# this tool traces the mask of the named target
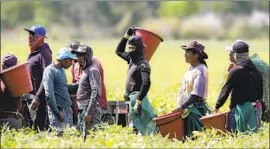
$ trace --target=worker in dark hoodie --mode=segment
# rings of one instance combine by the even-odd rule
[[[125,101],[131,101],[131,107],[133,107],[133,111],[132,111],[131,115],[131,119],[134,126],[134,131],[137,132],[139,131],[144,134],[146,130],[146,125],[157,115],[153,111],[151,106],[146,106],[151,108],[142,107],[142,105],[150,105],[150,102],[148,101],[147,94],[149,90],[151,83],[150,75],[151,71],[150,66],[148,62],[145,58],[143,52],[144,46],[142,38],[134,34],[135,32],[134,28],[130,27],[126,32],[125,36],[121,40],[116,49],[116,54],[128,63],[128,72],[126,82],[126,90],[124,95]],[[151,113],[149,118],[145,118],[144,125],[136,122],[135,119],[138,117],[134,116],[132,119],[132,113],[134,113],[139,116],[141,115],[142,111]],[[128,52],[125,52],[126,45],[128,42]],[[141,103],[145,102],[145,104]]]
[[[222,107],[230,94],[231,93],[230,111],[228,115],[228,121],[227,130],[234,132],[244,132],[249,131],[256,132],[260,126],[260,115],[255,112],[261,109],[261,101],[263,93],[263,85],[261,73],[260,73],[251,60],[249,56],[249,45],[245,42],[241,40],[236,40],[231,47],[227,47],[232,53],[234,58],[236,62],[235,66],[229,71],[228,77],[226,82],[222,89],[218,99],[213,113],[217,113],[220,107]]]
[[[82,69],[82,73],[79,82],[79,84],[77,92],[77,102],[79,111],[78,122],[78,128],[84,135],[84,139],[86,139],[86,135],[90,134],[88,133],[89,130],[94,128],[94,126],[100,123],[100,121],[102,113],[101,108],[98,101],[101,96],[101,75],[98,68],[96,67],[98,66],[93,63],[93,53],[92,48],[86,45],[81,45],[78,49],[72,50],[72,53],[77,55],[77,61],[80,65]]]
[[[44,88],[42,82],[43,72],[45,68],[46,67],[50,64],[52,63],[52,53],[50,48],[48,44],[44,42],[45,38],[47,38],[46,35],[46,31],[44,27],[40,25],[36,24],[37,25],[33,25],[30,29],[25,29],[29,34],[29,39],[28,39],[30,51],[30,53],[28,57],[29,66],[33,88],[33,92],[29,93],[34,95],[34,98],[32,102],[32,109],[37,109],[37,115],[35,120],[34,121],[34,126],[35,130],[46,130],[48,127],[47,104],[45,100],[45,93]]]
[[[0,131],[5,124],[10,128],[18,129],[22,127],[22,114],[20,113],[21,107],[21,101],[20,97],[12,97],[12,96],[2,80],[0,79],[0,123]],[[2,62],[2,70],[4,70],[13,66],[17,65],[17,57],[11,54],[7,54],[7,55],[3,57]]]

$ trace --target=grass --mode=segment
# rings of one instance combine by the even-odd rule
[[[184,143],[176,141],[171,141],[158,135],[150,136],[146,136],[134,135],[129,128],[122,128],[118,126],[111,126],[111,128],[105,128],[95,133],[95,137],[87,140],[85,143],[78,137],[72,135],[68,135],[63,138],[58,138],[51,134],[35,134],[29,130],[22,130],[18,132],[9,131],[2,133],[2,147],[7,147],[11,148],[18,147],[74,147],[127,147],[168,147],[187,148],[202,147],[206,148],[213,147],[240,148],[244,147],[265,148],[269,147],[269,123],[264,123],[264,125],[258,133],[247,135],[237,135],[236,137],[228,136],[213,136],[213,132],[208,132],[198,133],[199,139],[192,141],[188,141]],[[180,49],[180,45],[187,43],[189,41],[169,40],[160,44],[150,63],[152,69],[151,76],[152,85],[148,94],[150,100],[156,111],[160,115],[170,112],[175,106],[177,92],[185,72],[189,66],[184,60],[184,51]],[[111,39],[113,40],[93,40],[82,42],[91,46],[94,50],[94,54],[101,62],[104,69],[108,100],[123,100],[127,70],[127,64],[123,60],[116,56],[114,52],[119,40]],[[225,46],[231,45],[232,41],[222,41],[208,40],[206,41],[199,41],[205,45],[209,58],[207,61],[208,66],[209,78],[208,98],[207,101],[210,107],[214,107],[220,91],[226,78],[226,70],[229,63],[228,53],[224,49]],[[22,64],[27,58],[28,53],[27,38],[23,36],[13,41],[5,39],[1,44],[1,56],[11,52],[16,55]],[[249,41],[251,54],[256,53],[269,64],[269,56],[268,39],[257,40]],[[53,51],[53,59],[55,59],[56,51],[65,45],[69,41],[54,41],[50,40],[48,41]],[[229,98],[220,111],[228,111]],[[70,70],[67,70],[68,81],[71,82],[71,77]],[[26,143],[25,139],[36,140],[32,143]],[[71,130],[66,133],[76,133]]]

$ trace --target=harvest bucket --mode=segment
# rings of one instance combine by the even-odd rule
[[[212,115],[203,116],[200,120],[203,124],[205,128],[214,128],[219,130],[223,132],[226,132],[226,128],[227,114],[229,112],[223,112],[225,113],[210,114]]]
[[[136,35],[142,38],[143,42],[146,46],[145,48],[144,46],[144,55],[147,61],[150,61],[151,58],[155,52],[161,41],[162,43],[163,41],[163,39],[161,37],[154,33],[144,29],[138,28],[134,28],[135,32]]]
[[[12,67],[8,68],[1,72],[0,77],[2,78],[3,82],[8,89],[11,93],[13,97],[17,97],[25,93],[27,93],[33,90],[30,74],[29,70],[28,63],[23,63],[25,64],[16,65]]]
[[[181,117],[181,113],[179,112],[175,113],[171,113],[160,116],[153,119],[156,123],[159,128],[159,130],[162,136],[164,137],[169,134],[169,137],[170,139],[175,138],[179,140],[182,140],[184,136],[184,123]]]

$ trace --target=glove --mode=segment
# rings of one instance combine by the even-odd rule
[[[141,102],[143,102],[137,99],[133,109],[135,113],[137,113],[139,116],[141,113],[142,107]]]
[[[130,101],[128,94],[125,94],[124,97],[125,101]]]
[[[134,28],[133,27],[129,27],[126,32],[125,36],[123,36],[127,39],[135,33]]]

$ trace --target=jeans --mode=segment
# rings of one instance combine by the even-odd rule
[[[48,111],[50,126],[57,129],[59,131],[63,131],[63,129],[70,127],[73,125],[73,113],[71,107],[69,108],[65,108],[59,111],[64,113],[64,119],[61,123],[59,120],[53,113],[51,109],[48,106]]]

